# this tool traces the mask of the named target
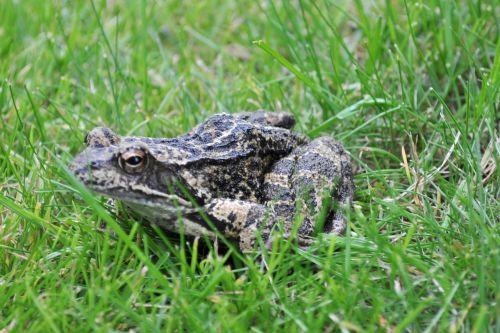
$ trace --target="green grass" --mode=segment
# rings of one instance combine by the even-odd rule
[[[0,332],[129,331],[275,331],[500,332],[500,298],[499,156],[500,12],[495,0],[477,1],[265,1],[27,1],[2,0],[0,8]],[[204,241],[160,240],[129,220],[124,228],[102,207],[106,200],[87,193],[67,175],[64,167],[83,147],[84,134],[96,125],[105,124],[123,135],[177,136],[214,113],[260,109],[293,111],[299,121],[295,129],[313,136],[332,135],[343,142],[355,161],[357,190],[346,237],[321,239],[309,251],[298,250],[293,243],[277,242],[275,250],[264,254],[268,269],[262,271],[251,256],[243,260],[235,251],[198,250]],[[104,221],[109,231],[99,230]]]

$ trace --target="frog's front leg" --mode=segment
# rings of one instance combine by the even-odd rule
[[[239,240],[239,248],[244,252],[248,252],[254,249],[257,238],[260,236],[266,247],[270,248],[272,243],[272,235],[274,227],[278,225],[278,217],[272,209],[264,205],[246,201],[231,199],[214,199],[202,207],[204,212],[216,228],[226,237]],[[299,245],[306,246],[310,245],[309,239],[304,239],[298,238]],[[285,238],[290,235],[284,234]]]

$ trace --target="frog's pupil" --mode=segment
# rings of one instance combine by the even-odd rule
[[[127,162],[130,166],[131,165],[135,166],[141,163],[142,162],[142,158],[138,156],[133,156],[129,158],[128,157]]]

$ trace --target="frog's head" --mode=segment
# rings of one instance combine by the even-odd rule
[[[119,137],[108,128],[99,127],[89,132],[85,140],[87,148],[77,156],[70,165],[70,169],[73,173],[84,185],[97,192],[125,202],[131,205],[145,207],[172,206],[179,205],[187,208],[192,206],[190,202],[182,198],[180,190],[173,184],[178,181],[175,176],[175,171],[165,160],[165,150],[157,149],[148,138]],[[163,152],[160,157],[159,151]]]

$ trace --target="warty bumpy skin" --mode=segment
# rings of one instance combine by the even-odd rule
[[[75,158],[69,167],[75,176],[92,190],[118,200],[148,223],[155,223],[167,230],[197,236],[204,234],[214,236],[213,226],[226,237],[238,241],[241,251],[253,250],[258,233],[266,244],[271,244],[274,229],[280,229],[283,236],[288,237],[298,217],[302,220],[296,237],[301,246],[308,246],[316,232],[339,235],[344,232],[347,223],[341,209],[352,201],[354,186],[350,157],[341,144],[326,136],[311,140],[301,134],[290,131],[296,121],[290,113],[257,111],[214,115],[187,133],[175,138],[121,137],[108,128],[100,127],[93,129],[86,137],[87,148]]]

